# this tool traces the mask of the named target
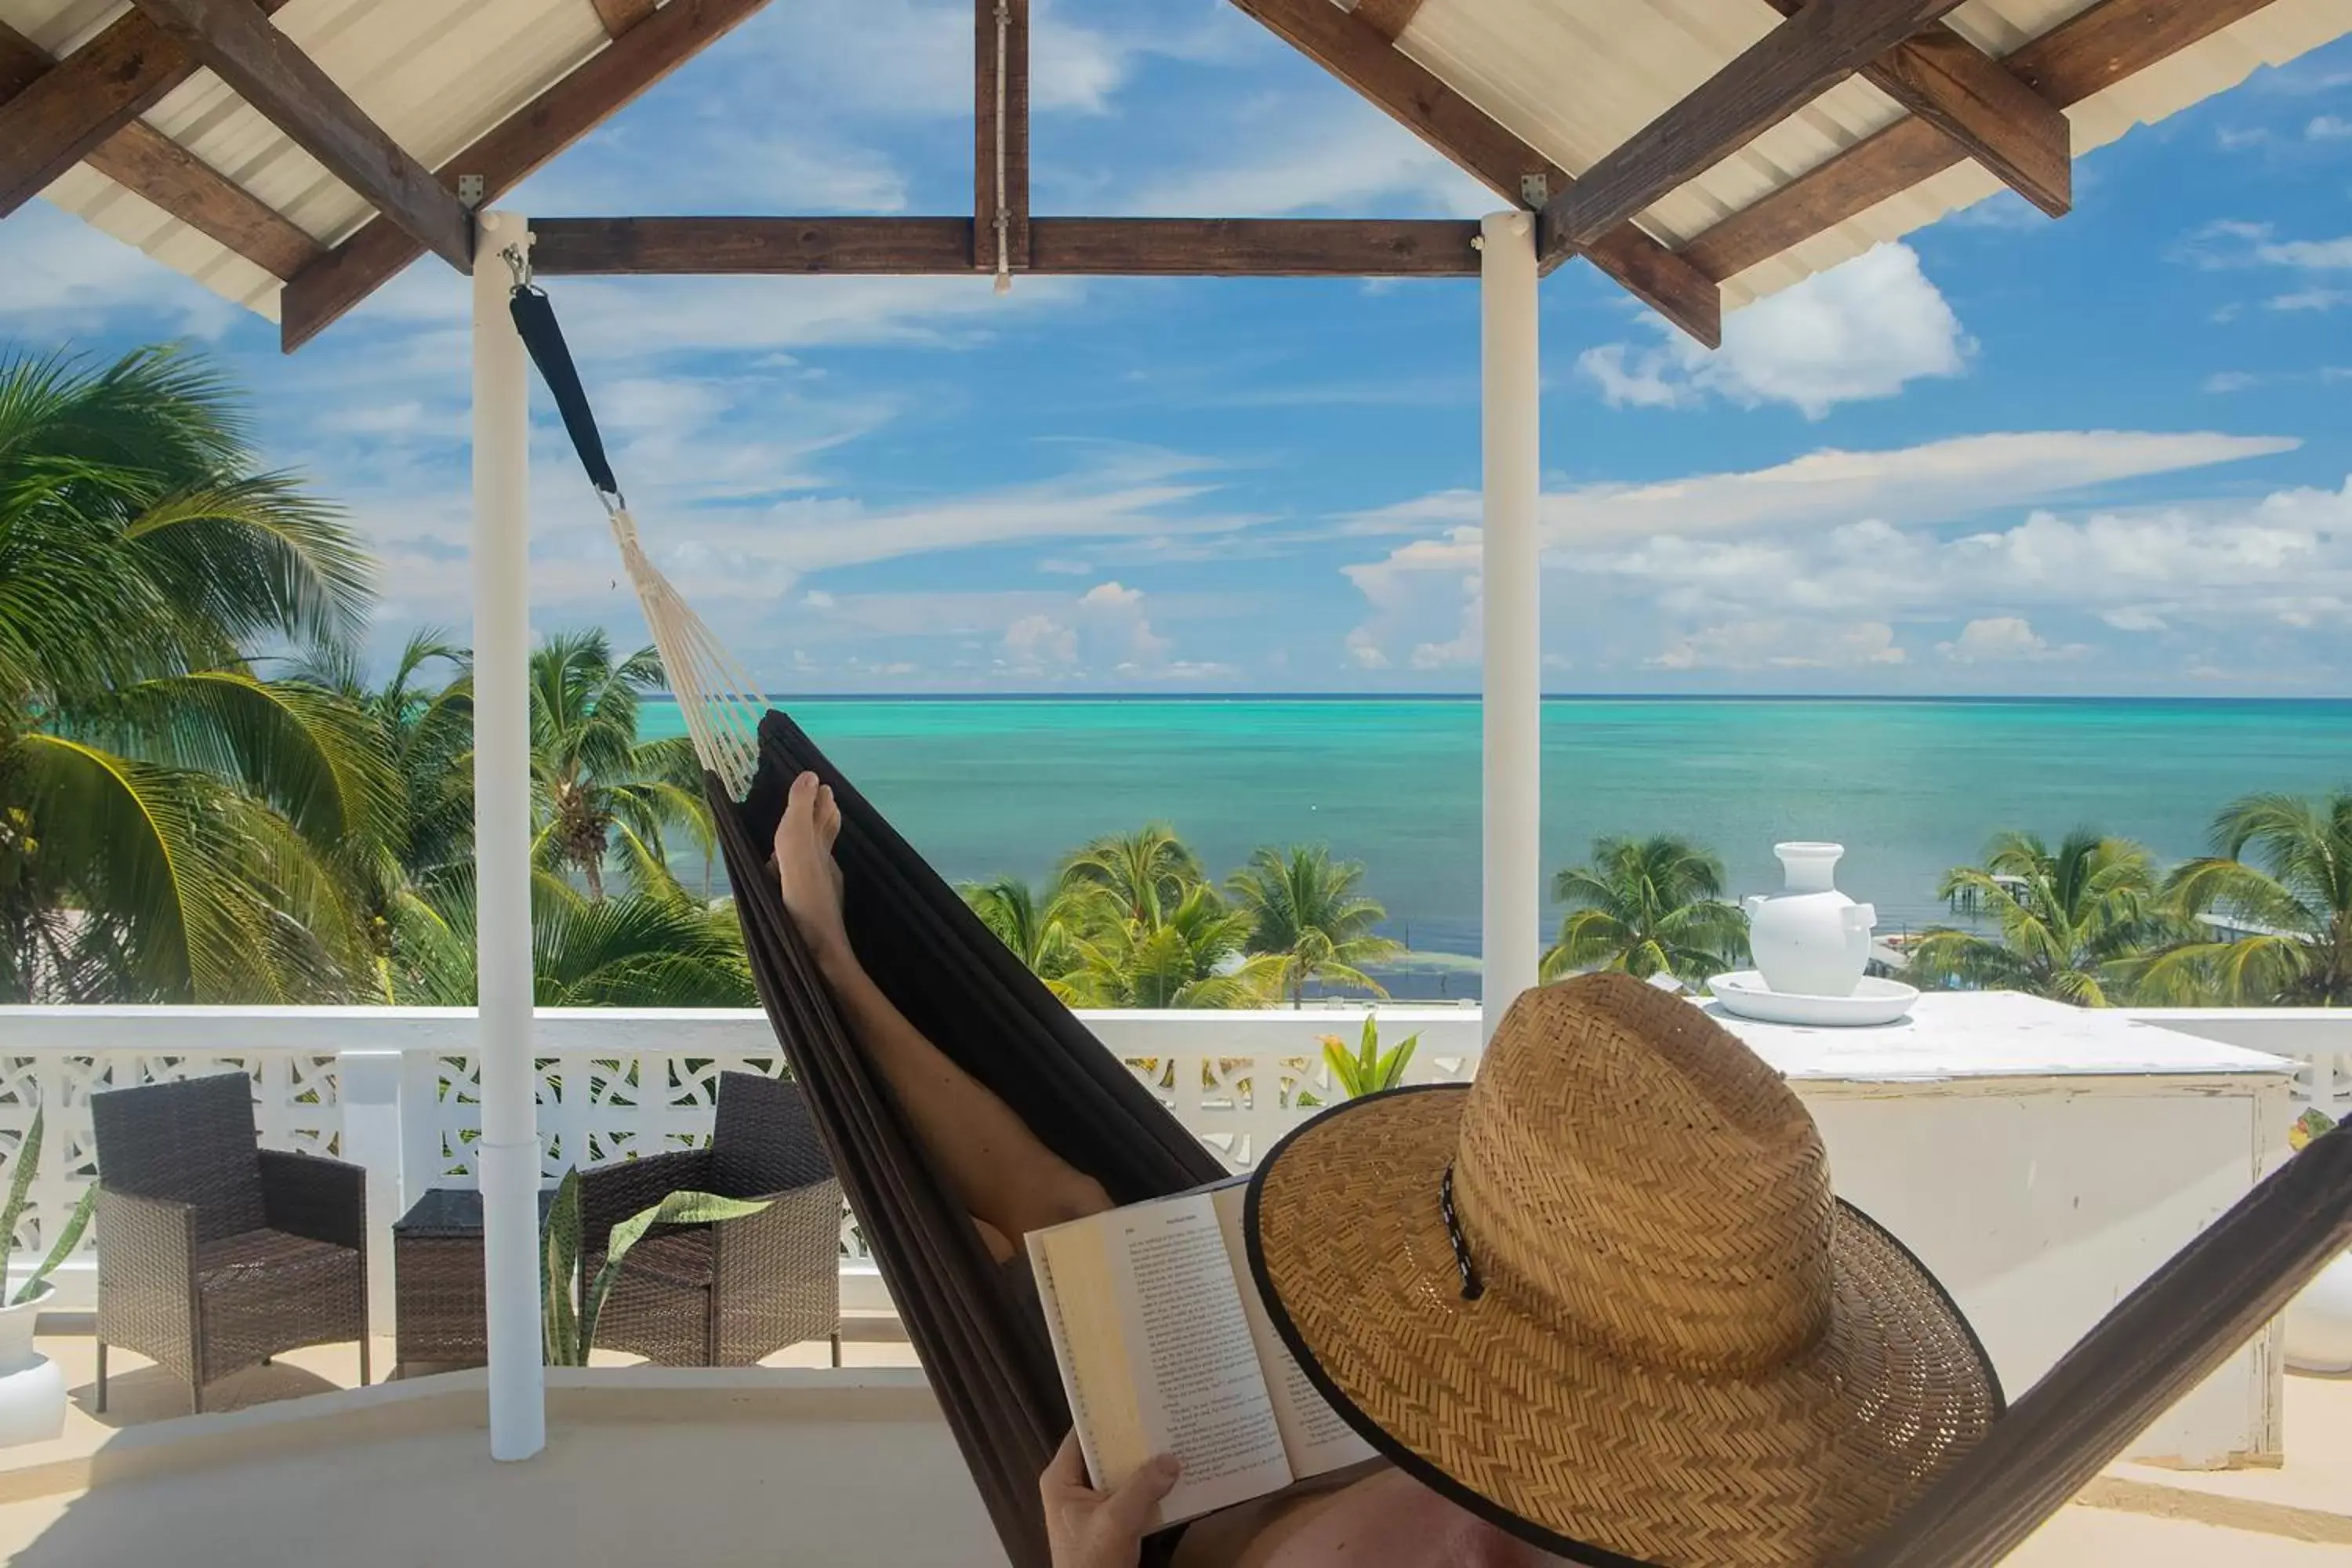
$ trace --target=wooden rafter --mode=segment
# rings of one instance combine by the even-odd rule
[[[1477,274],[1477,223],[1444,220],[1093,218],[1041,216],[1032,219],[1031,272],[1037,274],[1303,277],[1459,277]],[[963,217],[680,217],[673,218],[533,218],[533,269],[543,274],[684,275],[767,274],[948,275],[970,272],[975,224]]]
[[[488,199],[507,190],[766,4],[768,0],[667,0],[653,16],[597,54],[441,168],[439,177],[451,189],[459,174],[481,175]],[[422,254],[423,247],[393,222],[373,219],[291,280],[280,298],[281,347],[289,353],[347,312]]]
[[[357,105],[299,46],[279,30],[251,0],[136,0],[142,11],[338,179],[457,268],[469,268],[472,249],[472,218],[463,205]]]
[[[1711,279],[1725,279],[1836,226],[1962,162],[1967,154],[1935,125],[1913,116],[1897,121],[1696,236],[1680,253]],[[2063,110],[2263,8],[2271,0],[2104,0],[1999,62],[2004,69],[2054,110]]]
[[[660,0],[591,0],[609,37],[618,38],[649,17],[658,6]]]
[[[1526,205],[1528,177],[1541,177],[1548,192],[1570,187],[1566,173],[1396,47],[1377,27],[1324,0],[1233,0],[1234,4],[1327,69],[1514,205]],[[1581,249],[1592,262],[1683,330],[1710,347],[1720,342],[1720,296],[1715,285],[1639,229],[1626,224]]]
[[[1553,197],[1545,208],[1541,253],[1549,258],[1589,242],[1631,220],[1662,196],[1714,165],[1842,80],[1958,6],[1962,0],[1811,0],[1802,7],[1640,132],[1595,163],[1572,186]]]
[[[89,152],[88,166],[280,279],[289,277],[324,250],[311,236],[143,121],[131,119]],[[0,25],[0,100],[8,100],[56,68],[47,54],[4,25]]]
[[[975,122],[973,268],[994,271],[999,266],[1000,182],[1003,198],[1003,252],[1008,271],[1026,270],[1030,246],[1030,0],[975,0]],[[997,81],[1000,55],[1004,68],[1002,94]],[[1003,139],[999,142],[1000,104]]]
[[[11,214],[188,79],[197,68],[197,61],[142,12],[126,13],[63,61],[39,73],[0,106],[0,218]],[[287,0],[257,0],[264,11],[274,11]]]
[[[1941,21],[1909,37],[1862,68],[1861,76],[1912,114],[1930,123],[1968,155],[2050,216],[2063,216],[2072,206],[2071,137],[2066,119],[2000,64]],[[1769,0],[1782,14],[1793,16],[1806,0]]]

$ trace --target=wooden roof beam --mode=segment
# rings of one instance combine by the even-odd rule
[[[1479,272],[1476,222],[1436,220],[1104,218],[1042,216],[1032,219],[1031,271],[1037,274],[1227,277],[1468,277]],[[976,224],[963,217],[749,217],[533,218],[533,268],[541,275],[968,275]]]
[[[449,189],[460,174],[480,175],[488,201],[499,195],[765,5],[768,0],[671,0],[443,166],[437,175]],[[424,247],[396,225],[380,217],[363,226],[289,282],[280,299],[281,350],[289,353],[352,309],[420,255]]]
[[[372,121],[309,55],[269,21],[253,0],[136,0],[141,11],[341,182],[461,271],[470,266],[473,240],[471,214],[425,168]]]
[[[1967,154],[1935,125],[1914,116],[1897,121],[1699,234],[1679,253],[1712,279],[1727,279],[1857,216],[1962,161]],[[2060,112],[2263,8],[2271,0],[2104,0],[1998,62],[2004,70],[2053,110]]]
[[[1030,102],[1030,0],[975,0],[974,68],[975,103],[973,268],[986,272],[997,269],[1001,245],[1007,272],[1027,269],[1031,242]],[[1004,68],[1002,95],[997,82],[1000,52]],[[1000,179],[1003,223],[999,232]],[[1002,109],[1003,142],[999,142],[1000,104]]]
[[[311,236],[144,121],[134,117],[91,151],[85,161],[89,167],[281,279],[289,277],[325,249]],[[11,98],[56,68],[47,54],[5,25],[0,23],[0,103]]]
[[[1658,199],[1713,166],[1832,86],[1958,7],[1962,0],[1811,0],[1789,20],[1780,24],[1642,131],[1595,163],[1570,188],[1554,196],[1545,208],[1540,252],[1546,258],[1591,241],[1632,220]]]
[[[1320,65],[1514,205],[1532,205],[1527,195],[1528,177],[1540,176],[1550,193],[1571,186],[1565,172],[1403,53],[1373,24],[1325,0],[1233,0],[1234,4]],[[1710,347],[1720,344],[1720,291],[1667,248],[1629,224],[1580,248],[1592,262],[1690,335]]]
[[[2051,217],[2064,216],[2072,205],[2071,132],[2065,116],[1944,22],[1939,22],[1904,41],[1864,68],[1860,74],[1908,112],[1930,123],[1966,153]],[[1794,16],[1806,0],[1769,0],[1786,16]]]
[[[1425,0],[1358,0],[1352,13],[1392,42],[1400,38]]]
[[[617,39],[650,16],[658,6],[660,0],[591,0],[608,37]]]
[[[66,59],[36,76],[0,106],[0,218],[11,214],[192,76],[199,63],[142,13],[133,10],[122,16]],[[287,0],[257,0],[265,11],[275,11]]]

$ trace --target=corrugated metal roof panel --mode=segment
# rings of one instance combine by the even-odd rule
[[[427,167],[439,167],[603,47],[607,37],[590,0],[290,0],[275,19],[386,132]],[[151,123],[320,240],[334,243],[367,221],[373,209],[208,71],[200,70],[145,116]],[[275,320],[279,282],[265,271],[85,166],[53,182],[45,197],[236,302]],[[128,7],[105,0],[0,0],[0,16],[54,53],[66,52]]]
[[[1588,169],[1776,25],[1779,14],[1763,0],[1425,0],[1398,46],[1572,174]],[[277,20],[398,142],[427,166],[439,166],[603,47],[605,37],[590,0],[290,0]],[[2069,110],[2078,155],[2236,84],[2260,65],[2281,63],[2352,30],[2352,0],[2276,0],[2263,10]],[[370,216],[363,203],[207,72],[199,72],[152,110],[149,121],[324,242],[339,241]],[[1887,125],[1901,112],[1885,95],[1857,79],[1839,85],[1730,158],[1658,201],[1638,221],[1668,244],[1679,244]],[[278,283],[260,269],[87,168],[71,171],[45,192],[48,198],[237,302],[275,316]],[[2000,190],[1992,175],[1964,163],[1727,280],[1724,302],[1735,309]],[[1951,25],[1990,52],[2004,56],[2084,10],[2096,0],[1967,0]],[[128,7],[121,0],[0,0],[0,16],[53,53],[69,52]]]
[[[1762,0],[1425,0],[1398,46],[1572,175],[1589,169],[1773,26],[1780,15]],[[2274,4],[2070,110],[2075,153],[2085,153],[2238,83],[2260,65],[2282,63],[2352,30],[2352,0],[2274,0]],[[1675,246],[1882,129],[1902,114],[1894,101],[1857,78],[1842,84],[1640,215],[1642,227]],[[1726,308],[1746,304],[2002,189],[1997,179],[1972,164],[1962,164],[1726,281]],[[2005,56],[2084,10],[2096,0],[1971,0],[1951,15],[1952,26],[1989,52]]]

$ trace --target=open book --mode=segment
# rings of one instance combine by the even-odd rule
[[[1027,1235],[1026,1243],[1083,1454],[1097,1488],[1114,1488],[1159,1452],[1175,1453],[1184,1464],[1182,1478],[1160,1507],[1155,1529],[1244,1501],[1376,1455],[1310,1384],[1271,1324],[1248,1268],[1243,1232],[1245,1178],[1114,1210]]]

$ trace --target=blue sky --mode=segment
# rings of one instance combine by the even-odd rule
[[[2081,161],[2074,215],[2052,224],[2006,195],[1730,318],[1721,353],[1690,350],[1591,268],[1564,268],[1545,290],[1546,688],[1559,691],[1877,691],[2341,695],[2352,663],[2352,47],[2342,42]],[[1477,292],[1469,281],[1024,280],[1003,300],[981,279],[552,279],[623,479],[661,563],[774,693],[883,690],[1469,690],[1476,684]],[[290,361],[276,354],[276,329],[40,205],[0,225],[0,338],[104,354],[164,335],[197,341],[249,387],[269,452],[344,502],[384,560],[378,645],[467,620],[467,285],[427,259]],[[781,0],[500,204],[540,214],[968,211],[970,7],[959,0]],[[1472,216],[1494,205],[1482,190],[1220,0],[1037,0],[1036,208],[1042,212]],[[542,402],[534,482],[536,616],[542,630],[594,621],[642,638],[596,510]]]

